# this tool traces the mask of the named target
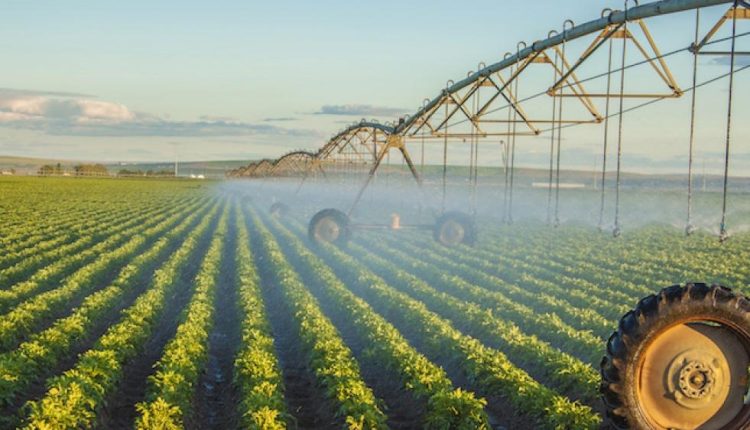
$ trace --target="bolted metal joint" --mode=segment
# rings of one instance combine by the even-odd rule
[[[700,399],[704,398],[710,394],[714,386],[715,380],[714,370],[711,366],[697,360],[689,362],[680,370],[678,386],[680,391],[687,397],[693,399]]]

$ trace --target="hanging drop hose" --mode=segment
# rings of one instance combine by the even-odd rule
[[[475,137],[475,151],[474,155],[475,157],[474,163],[475,169],[474,176],[475,188],[478,184],[478,162],[479,158],[478,154],[479,146],[479,137],[477,134]],[[475,100],[475,107],[474,109],[475,115],[479,108],[479,101],[480,91],[478,88],[477,92],[477,96]]]
[[[475,194],[479,193],[478,192],[478,162],[479,138],[477,137],[475,149],[475,161],[474,163],[475,167],[474,182],[474,186]],[[476,213],[476,203],[474,209]]]
[[[728,104],[725,151],[723,183],[722,210],[719,239],[723,244],[729,237],[726,227],[727,203],[728,186],[729,164],[731,136],[731,129],[733,100],[734,72],[736,56],[736,38],[737,16],[737,9],[740,5],[740,0],[735,0],[734,5],[732,25],[732,33],[730,57],[730,68],[729,81]]]
[[[475,168],[474,185],[476,189],[478,186],[478,170],[479,150],[479,137],[477,137],[475,152]],[[477,191],[478,193],[478,188]]]
[[[474,140],[475,132],[475,125],[473,121],[471,121],[471,131],[469,134],[470,152],[469,157],[468,180],[470,191],[469,195],[470,199],[470,213],[474,208],[475,199],[473,186],[474,164],[475,138]],[[474,106],[476,100],[472,99],[471,104],[473,112]],[[463,138],[463,143],[466,144],[466,138]]]
[[[511,149],[511,160],[509,192],[508,215],[508,224],[513,224],[513,206],[514,186],[515,164],[515,151],[518,114],[517,107],[514,105],[513,113]],[[517,98],[519,93],[519,84],[520,76],[515,76],[514,90],[513,98]],[[520,51],[520,45],[522,44],[526,46],[524,42],[520,42],[517,46],[517,58],[521,58],[518,54]],[[521,67],[517,63],[517,67]]]
[[[476,216],[477,209],[476,205],[477,199],[478,166],[478,158],[479,138],[476,134],[476,128],[475,124],[472,128],[472,135],[474,147],[473,156],[473,164],[474,168],[473,173],[473,177],[471,180],[473,201],[472,202],[472,215]],[[473,107],[473,115],[477,115],[476,114],[479,108],[478,104],[480,95],[478,87],[474,100]]]
[[[478,153],[479,147],[479,136],[476,137],[477,143],[475,154],[475,182],[477,186],[478,184],[478,163],[479,157]],[[475,116],[478,112],[480,107],[480,99],[479,94],[480,92],[478,88],[477,95],[475,109]]]
[[[468,179],[470,183],[473,177],[473,171],[474,149],[474,145],[473,138],[474,137],[470,136],[470,156],[468,172]],[[466,140],[467,139],[463,137],[462,142],[465,147]]]
[[[507,223],[512,225],[513,221],[513,213],[512,215],[513,207],[513,193],[514,179],[515,157],[515,136],[514,134],[510,147],[510,174],[509,195],[508,212],[508,216]]]
[[[513,106],[509,103],[508,108],[507,130],[508,140],[505,144],[505,170],[503,202],[503,222],[508,223],[508,196],[510,177],[510,150],[512,134],[511,133],[511,123]],[[513,76],[513,68],[511,65],[510,71],[510,75]]]
[[[603,230],[605,202],[606,196],[606,174],[608,150],[609,118],[610,114],[611,81],[613,53],[613,42],[610,36],[609,44],[608,63],[608,71],[606,88],[604,130],[603,150],[602,159],[601,190],[600,209],[598,227],[600,231]]]
[[[470,147],[470,151],[468,175],[468,179],[470,190],[470,200],[469,204],[471,213],[475,213],[475,205],[476,201],[475,190],[473,186],[474,167],[475,159],[474,152],[475,154],[475,125],[473,121],[471,124],[471,132],[469,138]],[[475,102],[472,98],[472,110]],[[464,145],[466,142],[466,137],[463,140]]]
[[[424,153],[425,148],[424,143],[425,145],[425,138],[423,133],[421,136],[421,150],[420,171],[420,177],[421,175],[423,179],[424,177],[424,160],[425,162],[424,155],[425,151]]]
[[[547,212],[547,223],[549,226],[552,222],[552,208],[551,204],[552,200],[552,189],[553,177],[554,155],[555,133],[555,127],[553,127],[551,132],[550,147],[549,172],[548,187]],[[555,49],[554,65],[553,70],[553,85],[557,82],[558,76],[558,65],[559,57],[558,50]],[[556,115],[556,108],[557,96],[552,96],[552,121],[554,125]]]
[[[687,209],[685,233],[688,237],[696,230],[692,224],[692,204],[693,182],[693,166],[694,152],[695,130],[696,108],[696,96],[697,90],[693,89],[691,96],[691,112],[690,121],[689,144],[688,171]],[[697,84],[698,52],[693,52],[693,64],[692,87],[695,88]],[[700,8],[696,8],[695,31],[695,37],[693,46],[696,47],[699,42]]]
[[[473,172],[474,166],[473,167],[474,157],[474,145],[473,136],[470,136],[469,140],[470,146],[470,156],[468,172],[468,179],[470,190],[469,196],[469,200],[470,212],[473,211],[474,205],[474,201],[475,197],[474,195],[474,191],[472,187],[473,176]],[[462,142],[465,147],[466,138],[462,138]]]
[[[448,125],[446,122],[445,129],[444,141],[443,152],[443,160],[442,183],[442,212],[445,212],[446,198],[447,174],[447,157],[448,135]],[[446,113],[446,118],[448,115],[448,106],[446,103],[445,109]]]
[[[614,220],[613,237],[619,237],[621,233],[621,229],[619,217],[620,215],[620,198],[621,176],[622,143],[623,129],[624,94],[625,84],[625,74],[627,39],[623,36],[622,60],[621,64],[620,81],[619,107],[618,126],[617,160],[616,175],[615,215]],[[623,31],[626,36],[628,33],[627,21],[628,13],[628,0],[625,0],[625,20],[623,26]]]
[[[561,149],[562,121],[564,98],[564,89],[560,88],[560,98],[558,106],[557,123],[556,174],[554,222],[554,227],[559,227],[560,223],[559,212],[560,176],[561,156]],[[566,56],[567,30],[565,27],[569,23],[574,28],[574,23],[570,20],[566,20],[563,25],[563,37],[561,51],[561,75],[565,76]],[[553,118],[553,129],[555,125]]]

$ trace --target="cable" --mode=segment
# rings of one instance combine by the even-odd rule
[[[444,138],[443,157],[442,187],[442,211],[445,211],[446,196],[447,176],[447,157],[448,135],[448,124],[446,124],[445,134]],[[446,103],[446,117],[448,114],[448,106]]]
[[[513,117],[511,141],[511,158],[510,181],[508,216],[508,224],[513,224],[513,217],[512,213],[513,209],[514,184],[515,168],[515,151],[517,132],[516,134],[518,112],[517,108],[513,108]],[[520,76],[516,76],[515,81],[514,98],[519,92],[519,86]]]
[[[561,95],[558,107],[557,142],[556,167],[555,205],[554,222],[554,227],[559,227],[560,223],[559,214],[560,177],[561,155],[562,120],[564,100],[562,97],[564,90],[562,87],[560,90],[560,95]],[[562,59],[561,70],[561,75],[565,76],[565,67],[566,63],[565,59],[566,47],[566,36],[563,39],[561,55]],[[554,126],[554,120],[553,122],[553,128]]]
[[[473,124],[472,130],[473,158],[473,177],[471,178],[472,190],[472,215],[476,217],[477,209],[477,196],[478,174],[478,161],[479,139],[475,132],[477,127]],[[477,89],[477,96],[474,100],[473,107],[473,115],[476,115],[476,113],[479,108],[479,89]]]
[[[622,143],[623,127],[623,116],[622,114],[624,107],[625,71],[627,39],[623,37],[622,58],[622,68],[620,71],[620,87],[619,110],[620,114],[618,118],[618,131],[617,154],[616,180],[615,199],[615,210],[613,234],[614,238],[620,236],[621,232],[619,221],[621,174]],[[623,30],[627,35],[628,31],[628,0],[625,0],[625,17]]]
[[[609,126],[610,104],[612,59],[613,53],[613,42],[610,37],[609,43],[608,64],[608,69],[610,72],[607,76],[605,116],[604,120],[603,155],[602,164],[601,187],[600,210],[598,227],[601,231],[603,228],[604,212],[606,192],[606,173],[608,149],[608,136]]]
[[[547,225],[552,224],[552,208],[551,204],[552,200],[552,190],[554,158],[555,130],[554,126],[551,133],[550,148],[549,171],[548,188],[547,211]],[[557,49],[555,49],[554,71],[553,76],[553,85],[557,81],[558,73],[558,68],[559,54]],[[552,97],[552,117],[553,125],[556,118],[556,105],[557,97]]]
[[[691,96],[691,108],[690,121],[689,144],[688,171],[687,213],[685,232],[688,236],[692,234],[694,230],[691,219],[692,211],[692,194],[693,164],[694,151],[695,129],[696,97],[697,91],[692,91]],[[697,82],[698,54],[696,51],[694,54],[693,63],[692,86],[695,87]],[[695,40],[694,44],[696,47],[699,41],[700,8],[696,9],[695,32]]]
[[[733,93],[736,52],[736,39],[737,15],[737,9],[739,5],[739,1],[735,0],[734,5],[734,9],[732,25],[732,37],[730,60],[730,67],[728,101],[726,136],[725,153],[723,184],[722,209],[719,239],[722,243],[728,239],[728,234],[726,228],[727,198],[728,188],[729,161],[730,151],[732,115],[733,99]]]
[[[425,142],[425,138],[426,137],[422,136],[421,143],[421,153],[420,172],[421,176],[424,177],[424,161],[425,161],[424,157],[424,153],[425,145],[424,147]]]
[[[508,220],[508,206],[507,202],[508,198],[508,191],[510,172],[509,168],[510,166],[510,158],[511,136],[511,119],[512,109],[508,109],[507,118],[508,116],[507,126],[507,130],[508,140],[505,145],[505,156],[504,183],[503,206],[503,221],[505,224]],[[513,71],[512,66],[510,70],[512,77]]]

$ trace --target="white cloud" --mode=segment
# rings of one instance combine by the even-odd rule
[[[0,97],[15,96],[36,96],[59,97],[88,98],[95,98],[95,96],[86,94],[70,92],[53,91],[35,90],[22,89],[0,88]]]
[[[272,117],[270,118],[266,118],[262,121],[267,122],[281,122],[294,121],[298,120],[298,118],[292,117]]]
[[[354,104],[349,104],[345,105],[324,105],[314,114],[325,115],[365,116],[392,117],[408,113],[409,111],[405,109],[379,106]]]
[[[86,119],[96,119],[118,121],[131,121],[136,118],[135,114],[129,110],[126,106],[115,103],[90,100],[79,100],[78,104],[81,114],[79,118]]]
[[[231,118],[206,115],[195,121],[175,121],[147,113],[133,111],[123,104],[101,100],[93,100],[88,96],[71,93],[0,89],[0,127],[7,127],[40,131],[50,135],[89,136],[171,136],[191,137],[264,135],[298,136],[321,137],[319,132],[309,130],[284,128],[267,124],[256,124],[235,120]]]
[[[19,123],[25,121],[33,121],[34,117],[21,113],[14,112],[0,111],[0,126],[3,123]]]
[[[136,115],[122,104],[104,101],[87,99],[54,97],[23,93],[6,92],[0,92],[0,123],[17,123],[11,125],[23,126],[22,122],[29,122],[33,124],[42,124],[46,122],[60,122],[83,123],[94,121],[119,122],[136,120]]]

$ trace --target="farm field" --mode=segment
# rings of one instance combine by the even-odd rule
[[[279,218],[268,215],[269,198],[260,188],[214,182],[29,178],[0,178],[0,428],[56,429],[67,428],[265,428],[348,428],[575,429],[598,428],[602,421],[599,366],[607,340],[621,317],[642,298],[670,285],[690,281],[722,284],[745,293],[750,285],[750,232],[735,233],[725,244],[703,231],[686,238],[680,228],[650,224],[630,230],[616,240],[592,227],[570,223],[554,229],[532,220],[509,225],[481,223],[477,246],[442,247],[426,232],[357,232],[345,249],[307,240],[307,209]]]

